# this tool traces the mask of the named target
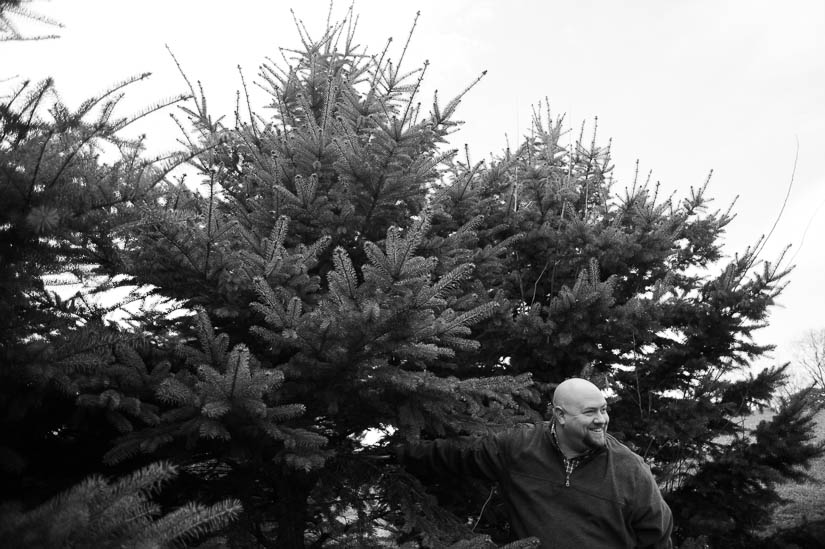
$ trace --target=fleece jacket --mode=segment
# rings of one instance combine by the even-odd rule
[[[606,435],[606,445],[567,476],[562,456],[551,438],[551,424],[544,422],[527,427],[514,429],[494,436],[422,442],[403,446],[398,453],[399,461],[412,472],[477,476],[498,482],[507,510],[514,540],[534,536],[540,539],[543,549],[671,548],[672,515],[648,466],[643,459],[611,436]]]

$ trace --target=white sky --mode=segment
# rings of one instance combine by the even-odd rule
[[[418,9],[422,13],[404,64],[410,69],[430,60],[422,101],[426,107],[436,88],[442,101],[452,98],[486,69],[488,74],[460,105],[457,118],[468,121],[454,137],[454,147],[468,142],[473,160],[504,149],[506,132],[512,143],[529,129],[531,106],[548,97],[553,113],[564,113],[577,134],[582,121],[588,121],[587,137],[597,115],[601,144],[612,138],[617,190],[632,181],[636,158],[666,192],[685,196],[691,186],[701,186],[711,168],[715,172],[708,192],[722,210],[738,195],[736,217],[727,232],[726,251],[732,255],[769,231],[778,215],[791,178],[798,139],[798,165],[787,207],[762,256],[772,260],[787,243],[796,267],[770,318],[771,325],[758,333],[757,342],[777,344],[776,361],[792,359],[795,343],[810,329],[824,327],[825,288],[825,175],[819,165],[825,146],[825,4],[822,0],[775,2],[751,0],[634,1],[598,0],[558,2],[547,0],[410,0],[406,2],[360,0],[354,5],[360,19],[356,40],[376,54],[391,35],[394,39],[391,57],[397,58]],[[202,81],[214,114],[225,114],[231,121],[236,90],[241,86],[236,66],[241,65],[249,84],[265,57],[279,58],[278,48],[300,45],[289,10],[292,6],[314,36],[321,35],[329,5],[328,1],[168,1],[57,0],[32,2],[26,7],[64,23],[60,40],[0,43],[0,80],[17,75],[35,80],[51,74],[63,99],[71,106],[129,76],[146,71],[154,73],[150,81],[132,88],[124,105],[138,107],[187,90],[164,46],[168,43],[191,79]],[[141,128],[157,150],[171,149],[177,129],[163,113]],[[343,16],[349,2],[336,1],[333,20]],[[52,32],[41,25],[25,25],[26,32]]]

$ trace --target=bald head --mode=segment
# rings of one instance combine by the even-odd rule
[[[553,398],[553,405],[569,409],[581,403],[595,399],[603,399],[601,392],[594,384],[584,379],[578,378],[571,378],[560,383],[555,390]]]
[[[565,456],[570,457],[581,455],[593,449],[603,448],[606,444],[606,431],[609,419],[605,397],[593,383],[579,378],[571,378],[559,384],[554,394],[553,403],[555,430],[559,446]]]

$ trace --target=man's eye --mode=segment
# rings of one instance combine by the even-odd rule
[[[606,408],[599,410],[589,410],[583,413],[587,416],[592,417],[593,417],[597,416],[600,411],[602,415],[608,415],[609,410]]]

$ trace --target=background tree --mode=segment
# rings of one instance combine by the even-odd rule
[[[99,370],[115,376],[121,359],[129,360],[137,348],[152,350],[142,335],[105,322],[105,315],[125,302],[103,307],[94,298],[114,286],[111,275],[100,266],[111,261],[115,228],[135,217],[137,203],[148,198],[170,170],[188,158],[178,152],[163,158],[143,158],[142,139],[126,139],[119,133],[133,122],[180,99],[175,97],[129,117],[116,116],[115,110],[124,89],[149,75],[142,75],[119,84],[72,110],[58,100],[50,79],[34,85],[24,81],[0,102],[0,359],[0,422],[4,436],[0,446],[0,482],[3,486],[0,514],[0,545],[18,547],[88,547],[129,546],[164,547],[183,541],[203,541],[206,533],[220,528],[240,511],[239,503],[230,499],[207,506],[187,502],[168,514],[152,498],[160,485],[176,474],[173,466],[155,464],[139,470],[112,484],[94,473],[102,473],[101,458],[131,415],[152,423],[157,418],[152,408],[141,408],[137,399],[119,399],[111,392],[103,392],[90,400],[80,396],[87,385],[97,386]],[[9,15],[25,15],[17,2],[0,6],[1,24],[7,25]]]
[[[0,107],[0,203],[0,257],[2,292],[0,303],[0,349],[3,383],[2,397],[4,438],[2,467],[5,472],[30,472],[5,484],[10,494],[41,496],[37,486],[53,482],[64,472],[80,476],[95,470],[95,460],[88,461],[116,431],[107,431],[104,417],[77,417],[74,403],[83,377],[114,362],[114,343],[140,340],[140,334],[124,334],[102,321],[108,309],[94,305],[94,295],[111,287],[99,266],[113,252],[113,228],[136,214],[135,201],[148,194],[182,158],[177,153],[167,160],[141,159],[141,142],[119,139],[117,132],[139,117],[161,107],[163,103],[133,117],[115,118],[113,112],[120,91],[145,76],[128,80],[87,101],[74,112],[54,99],[51,80],[32,85],[26,81]],[[62,285],[80,288],[74,295],[64,300],[55,289]],[[53,468],[50,457],[63,455],[65,468]],[[113,161],[109,165],[98,160],[106,146]],[[47,105],[49,118],[43,116]]]
[[[819,391],[825,391],[825,329],[819,330],[810,330],[806,335],[805,339],[801,342],[798,356],[797,363]]]

